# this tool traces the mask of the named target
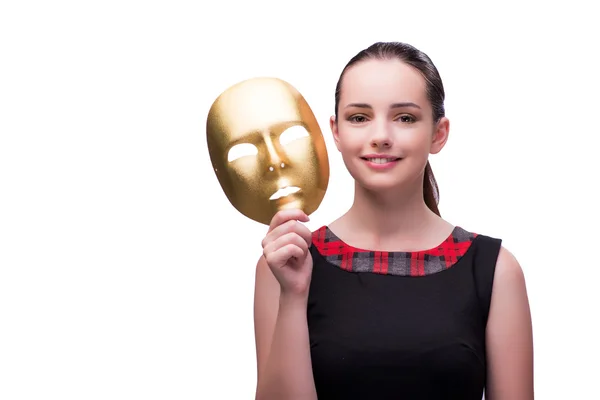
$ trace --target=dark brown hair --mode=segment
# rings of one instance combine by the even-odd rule
[[[346,65],[342,71],[336,86],[335,97],[335,114],[337,122],[338,109],[343,76],[348,68],[357,63],[370,59],[390,60],[397,59],[411,66],[420,72],[426,83],[426,93],[432,107],[434,123],[437,123],[445,114],[444,102],[445,98],[445,93],[442,81],[439,72],[429,57],[423,52],[408,44],[399,42],[377,42],[355,55]],[[440,214],[438,207],[439,199],[439,188],[428,160],[425,170],[423,185],[424,199],[427,206],[439,216]]]

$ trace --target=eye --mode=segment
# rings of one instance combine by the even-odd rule
[[[280,135],[279,140],[282,145],[286,145],[296,140],[309,136],[308,132],[303,126],[296,125],[287,129]]]
[[[228,153],[228,162],[231,162],[245,156],[252,156],[258,154],[258,149],[254,145],[247,143],[243,143],[232,146]]]
[[[416,119],[410,115],[402,115],[397,119],[400,121],[406,123],[412,123],[416,121]]]
[[[354,115],[350,117],[347,120],[353,123],[361,123],[366,122],[367,118],[365,116],[361,115]]]

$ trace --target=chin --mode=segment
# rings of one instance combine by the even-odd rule
[[[399,186],[403,186],[406,181],[405,177],[401,176],[401,174],[377,174],[365,173],[362,171],[350,171],[351,176],[353,177],[357,184],[366,189],[373,190],[377,190],[392,189]]]
[[[364,189],[371,192],[387,192],[399,190],[406,184],[401,181],[387,181],[387,182],[376,180],[364,180],[356,182]]]
[[[421,175],[417,173],[413,175],[407,175],[406,173],[394,174],[376,174],[368,173],[364,174],[360,173],[352,174],[357,184],[366,190],[374,192],[393,191],[403,190],[414,186],[416,181]]]

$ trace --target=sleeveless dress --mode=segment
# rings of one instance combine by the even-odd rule
[[[433,249],[415,252],[379,252],[355,248],[343,242],[326,225],[313,232],[311,251],[314,265],[309,294],[307,313],[313,374],[319,400],[340,399],[382,400],[391,399],[481,400],[486,382],[485,334],[496,262],[502,240],[469,232],[457,226],[445,241]]]

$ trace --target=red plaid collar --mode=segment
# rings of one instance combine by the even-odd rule
[[[323,226],[312,233],[312,241],[318,252],[330,263],[344,270],[354,272],[367,272],[403,276],[424,276],[433,274],[449,268],[457,262],[468,250],[477,234],[469,232],[457,226],[448,237],[440,245],[428,250],[409,252],[394,252],[374,251],[356,248],[347,244],[339,239],[327,226]]]

